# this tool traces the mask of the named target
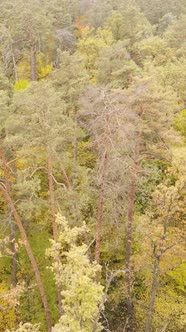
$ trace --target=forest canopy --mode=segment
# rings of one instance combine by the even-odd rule
[[[2,332],[184,332],[186,328],[186,63],[186,0],[31,0],[0,0],[0,328]]]

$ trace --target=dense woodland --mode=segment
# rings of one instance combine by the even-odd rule
[[[29,0],[0,0],[0,328],[1,332],[159,332],[186,332],[186,327],[186,100],[186,0]]]

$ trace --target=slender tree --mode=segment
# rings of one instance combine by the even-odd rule
[[[72,130],[72,120],[65,115],[65,105],[63,101],[61,101],[60,95],[57,93],[49,82],[39,84],[35,83],[28,90],[17,95],[16,103],[16,107],[22,110],[22,115],[30,125],[26,128],[22,128],[26,140],[23,149],[25,149],[26,144],[30,148],[41,146],[45,161],[45,163],[42,167],[47,174],[48,181],[49,203],[49,214],[50,212],[52,231],[54,240],[57,241],[58,235],[55,219],[57,205],[55,195],[55,184],[58,183],[55,178],[53,167],[57,151],[61,152],[65,143],[68,143],[70,138],[73,137]],[[62,315],[61,293],[61,289],[59,285],[57,290],[59,311]],[[36,134],[34,141],[32,138],[33,129]],[[35,165],[36,169],[41,166]],[[41,90],[42,92],[42,100],[41,97]],[[66,133],[67,139],[65,136]]]
[[[175,186],[167,187],[162,185],[154,194],[154,203],[157,204],[157,214],[158,222],[161,226],[161,232],[157,241],[151,234],[147,234],[147,235],[151,241],[153,248],[153,256],[154,262],[153,267],[151,287],[150,292],[148,308],[146,320],[145,332],[150,332],[152,327],[153,315],[155,308],[155,302],[159,286],[159,279],[161,271],[160,265],[164,257],[163,256],[173,249],[175,251],[176,245],[179,249],[179,245],[182,241],[184,244],[184,232],[178,228],[177,231],[180,237],[174,237],[171,233],[172,222],[176,215],[180,213],[179,211],[178,203],[182,196],[184,189],[184,182],[176,181]]]
[[[24,244],[31,263],[32,267],[33,268],[36,280],[40,293],[45,312],[46,319],[48,332],[52,331],[51,330],[51,323],[50,312],[45,292],[41,278],[37,263],[33,254],[27,235],[24,228],[20,217],[15,207],[13,200],[11,196],[10,185],[8,173],[7,163],[5,155],[2,140],[1,138],[0,145],[0,155],[2,162],[4,174],[5,184],[1,183],[1,190],[2,190],[10,210],[13,215],[21,235]]]
[[[133,92],[128,99],[129,103],[128,107],[131,107],[131,111],[135,112],[138,119],[138,127],[133,138],[135,139],[134,151],[132,153],[133,164],[131,170],[130,183],[128,197],[128,207],[126,227],[126,277],[127,299],[127,303],[128,329],[129,331],[133,330],[132,322],[134,317],[133,311],[132,296],[131,260],[132,252],[133,221],[135,212],[135,199],[138,186],[138,179],[140,176],[140,160],[151,158],[157,159],[161,157],[164,150],[167,150],[166,144],[164,140],[166,134],[164,130],[164,121],[169,121],[171,124],[172,118],[172,113],[169,108],[171,105],[174,109],[176,105],[176,98],[173,93],[171,98],[164,97],[168,92],[158,89],[156,84],[152,84],[150,80],[144,81],[144,86],[141,80],[136,84],[135,82]],[[158,141],[152,137],[156,130],[156,126],[158,122]],[[164,113],[159,114],[159,109],[163,109]],[[164,147],[160,142],[164,142]],[[156,109],[156,112],[151,112]],[[156,118],[156,125],[155,121]]]
[[[9,53],[11,57],[9,61],[11,61],[13,68],[16,81],[20,77],[17,69],[17,61],[25,58],[28,63],[28,70],[30,67],[30,73],[29,78],[33,81],[37,80],[37,54],[45,49],[46,51],[46,45],[49,38],[54,38],[51,33],[53,32],[52,21],[53,23],[52,17],[47,14],[47,9],[44,2],[39,0],[35,0],[31,2],[26,2],[23,0],[19,0],[15,1],[6,1],[0,5],[2,22],[4,22],[3,26],[7,36],[6,41],[6,45],[9,40]],[[27,76],[25,72],[23,76]],[[17,52],[18,56],[15,56]],[[6,58],[8,55],[6,53]]]

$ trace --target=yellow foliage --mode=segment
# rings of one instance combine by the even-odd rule
[[[40,78],[41,79],[46,77],[50,73],[51,73],[53,68],[51,64],[48,63],[48,61],[47,56],[41,53],[40,52],[37,56],[37,72],[38,78]]]
[[[14,86],[14,90],[17,91],[26,89],[29,84],[29,81],[27,80],[21,79],[23,80],[19,80],[15,82]]]
[[[29,57],[25,57],[19,62],[18,67],[18,69],[19,83],[16,82],[16,86],[15,90],[21,90],[25,88],[25,84],[30,80],[31,70],[30,61]],[[53,68],[51,64],[49,62],[48,56],[43,54],[44,53],[38,53],[36,56],[37,76],[40,79],[44,78],[51,72]],[[28,84],[29,83],[27,83],[26,88]]]
[[[51,64],[49,62],[47,55],[43,54],[44,53],[40,53],[38,54],[37,55],[37,74],[38,78],[44,78],[49,74],[50,74],[53,68]]]
[[[40,67],[40,70],[38,74],[39,76],[39,78],[45,78],[52,70],[52,65],[48,64],[48,65]]]
[[[113,38],[112,33],[108,30],[104,29],[100,29],[99,28],[95,35],[95,33],[94,29],[91,29],[88,27],[82,30],[82,38],[79,40],[78,45],[78,53],[79,53],[84,57],[85,63],[86,68],[89,73],[91,77],[91,81],[96,84],[97,67],[97,63],[100,57],[101,53],[101,51],[105,48],[113,44]]]
[[[8,298],[7,295],[9,294],[9,290],[8,287],[5,282],[1,282],[0,285],[0,331],[2,332],[6,331],[7,328],[12,328],[15,326],[17,317],[16,316],[16,312],[15,307],[13,303],[11,303],[9,295]]]
[[[33,160],[34,157],[35,162],[41,163],[43,160],[43,156],[45,155],[45,151],[39,147],[31,147],[29,150],[27,147],[27,150],[22,150],[22,152],[17,154],[16,167],[19,170],[24,170],[24,169],[29,167],[30,164]]]

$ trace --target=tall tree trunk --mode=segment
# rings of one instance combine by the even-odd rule
[[[160,259],[157,257],[156,256],[154,261],[153,276],[151,289],[149,303],[147,316],[146,323],[145,332],[150,332],[151,330],[152,320],[154,308],[155,300],[157,289],[158,280],[159,272],[159,267]]]
[[[140,153],[140,146],[141,130],[138,132],[136,132],[136,142],[133,155],[133,165],[134,163],[133,169],[131,175],[131,179],[129,193],[128,210],[127,214],[126,233],[126,283],[127,299],[127,303],[126,307],[127,311],[127,317],[128,323],[126,329],[129,332],[133,331],[134,330],[133,321],[134,312],[132,300],[131,295],[131,286],[132,282],[131,277],[131,262],[132,234],[132,230],[134,211],[135,200],[136,190],[136,186],[137,178],[139,163],[138,161]],[[143,105],[140,105],[140,109],[139,116],[142,119],[145,109],[144,111]]]
[[[11,221],[10,226],[10,232],[11,246],[11,250],[13,255],[12,258],[12,283],[14,287],[17,285],[17,254],[15,240],[15,227],[13,221]],[[11,215],[11,211],[9,206],[9,212]]]
[[[95,259],[98,264],[99,264],[100,256],[101,235],[102,231],[102,227],[103,211],[104,191],[105,179],[105,175],[107,160],[107,150],[106,150],[103,155],[103,164],[101,174],[101,180],[99,196],[98,202],[98,206],[97,225],[96,237],[95,254]]]
[[[134,211],[135,200],[136,188],[136,184],[138,168],[138,158],[139,152],[138,150],[139,146],[139,142],[136,143],[135,151],[133,157],[133,162],[134,164],[131,175],[131,179],[129,191],[128,211],[127,212],[126,233],[126,259],[125,263],[126,271],[126,278],[125,276],[126,283],[126,287],[127,301],[126,306],[128,322],[127,327],[127,331],[129,332],[133,331],[133,305],[131,295],[131,286],[132,282],[131,277],[131,256],[132,234],[132,230]]]
[[[127,312],[127,316],[128,320],[127,331],[132,331],[132,327],[133,309],[133,305],[131,297],[131,253],[132,233],[132,228],[134,209],[135,198],[136,186],[136,174],[135,169],[131,177],[131,181],[129,195],[128,211],[127,215],[126,232],[126,282],[127,302],[126,306]]]
[[[14,73],[15,81],[18,81],[19,80],[17,67],[15,58],[13,50],[13,47],[11,50],[12,54],[12,58],[13,64]]]
[[[8,210],[11,221],[10,224],[10,231],[11,249],[13,255],[12,258],[12,283],[14,287],[17,285],[17,254],[15,242],[15,230],[14,223],[12,220],[12,213],[10,205],[8,203]],[[2,149],[1,154],[3,165],[4,174],[6,189],[9,196],[11,195],[11,189],[9,180],[9,171],[6,163],[4,151],[3,147],[3,143],[0,141],[1,146],[2,144]]]
[[[76,134],[77,132],[77,111],[75,108],[74,112],[74,116],[75,130],[74,146],[73,157],[73,168],[72,181],[72,185],[74,189],[76,187],[77,171],[77,163],[78,147],[78,139]]]
[[[52,221],[53,238],[57,243],[58,237],[58,233],[56,221],[56,217],[55,200],[54,188],[53,175],[52,159],[51,156],[50,150],[49,148],[48,153],[47,165],[48,171],[49,190],[50,200],[50,205]],[[61,286],[57,284],[57,291],[58,301],[58,305],[60,316],[61,316],[63,312],[62,305],[62,296],[61,294],[62,290]],[[57,265],[59,266],[60,261],[60,257],[57,257]],[[57,269],[57,274],[59,278],[60,274],[60,273]]]
[[[51,323],[50,312],[49,308],[48,303],[43,285],[38,267],[29,242],[27,235],[24,228],[20,217],[16,209],[13,201],[11,195],[9,177],[8,171],[7,164],[3,147],[2,141],[0,139],[0,156],[2,160],[3,170],[4,171],[5,187],[2,183],[1,186],[0,186],[3,192],[8,205],[15,220],[19,230],[28,255],[35,275],[36,280],[40,293],[45,312],[46,319],[48,330],[48,332],[51,332]]]
[[[37,76],[36,61],[36,51],[35,46],[31,46],[30,53],[30,57],[31,73],[31,81],[37,81]]]
[[[17,254],[16,245],[15,240],[16,242],[15,233],[15,225],[13,220],[12,219],[10,207],[9,208],[9,213],[11,217],[10,231],[11,241],[11,249],[13,254],[12,261],[12,283],[14,287],[17,285]],[[13,162],[13,168],[15,175],[16,173],[16,165],[14,160]],[[10,187],[9,190],[9,195],[11,195],[10,191]],[[8,176],[8,171],[7,173],[7,178]]]
[[[12,50],[12,59],[13,63],[14,73],[15,81],[17,82],[19,80],[17,67],[14,54]]]

